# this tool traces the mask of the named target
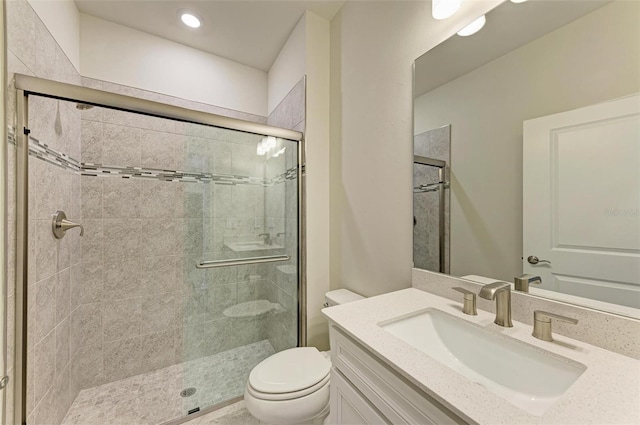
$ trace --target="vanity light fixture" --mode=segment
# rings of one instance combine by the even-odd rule
[[[528,1],[526,0],[511,0],[512,3],[522,3]]]
[[[447,18],[451,16],[457,12],[461,5],[462,0],[432,0],[432,15],[434,19],[438,20],[442,20]]]
[[[186,10],[180,10],[178,13],[180,17],[181,22],[187,26],[191,28],[199,28],[201,25],[201,21],[193,12]]]
[[[481,29],[482,29],[486,22],[486,18],[484,14],[478,18],[468,25],[466,26],[457,33],[458,35],[463,37],[472,35],[476,33]]]

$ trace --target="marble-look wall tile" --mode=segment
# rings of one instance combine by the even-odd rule
[[[153,333],[164,332],[176,328],[175,319],[175,293],[165,293],[141,298],[141,305],[140,330],[142,335]],[[173,346],[173,335],[171,335],[171,346]]]
[[[81,130],[82,139],[81,152],[81,161],[84,163],[103,164],[103,157],[102,153],[103,149],[103,123],[99,121],[89,121],[83,116]],[[83,111],[83,114],[90,111],[97,110],[102,110],[102,108],[94,108],[87,111]]]
[[[142,308],[142,298],[131,298],[108,301],[101,303],[102,313],[102,327],[103,331],[102,338],[103,342],[106,343],[117,340],[139,336],[141,328]]]
[[[140,369],[137,373],[143,373],[152,371],[169,366],[175,363],[175,350],[174,346],[175,342],[173,329],[161,332],[145,334],[140,339]]]
[[[71,291],[71,308],[74,309],[80,305],[85,304],[99,302],[103,296],[103,264],[101,260],[96,262],[84,261],[76,268],[72,268]]]
[[[132,297],[141,296],[144,291],[140,283],[142,280],[142,272],[140,268],[140,261],[136,258],[122,258],[112,257],[111,260],[105,260],[103,272],[103,300],[114,300]]]
[[[7,2],[7,19],[7,45],[9,50],[19,57],[22,62],[31,70],[35,70],[36,56],[36,24],[38,20],[37,16],[26,0],[18,0]]]
[[[42,280],[35,285],[36,290],[35,295],[35,338],[34,342],[37,343],[43,339],[48,334],[52,331],[56,323],[56,288],[59,278],[59,274],[55,274]]]
[[[70,267],[58,273],[58,277],[55,286],[55,323],[56,325],[69,317],[71,310],[71,298],[70,294],[71,286],[71,267]]]
[[[102,344],[102,328],[101,307],[100,303],[91,303],[89,304],[83,304],[78,307],[71,313],[70,334],[70,347],[72,355],[75,355],[78,350],[82,347],[99,345]]]
[[[55,367],[56,345],[55,332],[51,331],[34,347],[33,369],[34,371],[34,395],[36,404],[40,402],[44,397],[46,393],[53,384],[55,377]]]
[[[106,219],[135,218],[139,217],[142,203],[141,194],[142,185],[140,180],[133,179],[111,178],[103,178],[102,188],[102,217]]]
[[[66,317],[55,329],[56,341],[56,353],[55,357],[56,361],[56,371],[62,371],[68,366],[70,359],[70,317]]]
[[[149,130],[143,132],[141,138],[141,167],[160,169],[174,170],[177,168],[176,153],[177,149],[181,147],[182,138],[176,134]]]
[[[142,133],[141,129],[121,125],[109,124],[103,124],[102,155],[102,165],[120,165],[124,164],[128,166],[140,166],[141,160],[141,147],[140,140]]]
[[[177,185],[168,183],[163,181],[143,180],[141,188],[141,217],[148,218],[170,218],[175,216],[175,206],[174,201],[176,194]]]
[[[139,337],[124,339],[104,343],[104,372],[109,381],[112,381],[135,375],[140,370],[142,345]]]
[[[82,389],[88,388],[99,385],[105,381],[103,365],[103,354],[102,343],[95,345],[89,345],[80,347],[75,353],[72,358],[71,365],[71,371],[72,393],[76,394]]]
[[[179,255],[167,256],[151,256],[142,258],[142,270],[140,284],[143,289],[143,294],[155,294],[172,293],[176,291],[180,288],[178,273],[178,268],[182,268],[182,256],[177,253]]]

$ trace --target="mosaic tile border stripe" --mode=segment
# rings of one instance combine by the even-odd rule
[[[83,176],[133,178],[154,179],[163,181],[193,183],[208,183],[228,185],[256,185],[266,187],[281,183],[287,180],[295,180],[297,176],[297,168],[293,167],[269,179],[235,175],[168,170],[138,167],[116,166],[105,166],[98,164],[82,163],[57,150],[53,149],[46,144],[29,135],[29,155],[58,167]],[[15,145],[15,134],[10,130],[8,137],[8,143]]]

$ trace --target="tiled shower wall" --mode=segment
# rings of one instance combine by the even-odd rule
[[[413,193],[414,230],[413,247],[414,268],[435,271],[439,271],[439,224],[440,220],[439,213],[439,196],[437,192]],[[439,128],[433,129],[414,136],[414,154],[430,158],[447,161],[446,177],[449,182],[450,158],[450,125]],[[436,167],[414,164],[414,185],[438,182],[438,171]],[[449,265],[450,261],[449,252],[450,190],[445,188],[445,249],[444,253],[445,259],[445,268],[444,273],[449,273]]]
[[[291,261],[284,263],[274,263],[265,265],[263,273],[267,275],[266,288],[266,298],[283,306],[286,311],[281,314],[275,314],[268,317],[267,322],[267,335],[273,347],[278,351],[296,346],[298,338],[297,314],[298,304],[297,287],[298,279],[297,275],[298,261],[297,180],[286,180],[284,185],[267,188],[265,197],[267,222],[271,221],[284,224],[286,230],[285,243],[287,254],[291,256]],[[305,130],[306,82],[304,76],[292,89],[268,117],[267,124],[278,127],[287,128],[302,132]],[[277,159],[286,163],[284,167],[276,162],[267,168],[267,174],[273,173],[282,168],[289,169],[297,164],[297,152],[293,149],[288,149],[285,155]]]
[[[29,319],[27,360],[30,367],[27,380],[27,410],[30,423],[59,423],[73,400],[71,384],[71,366],[69,354],[71,318],[71,288],[77,284],[80,258],[80,245],[77,233],[61,240],[54,239],[51,230],[51,214],[57,209],[64,209],[71,220],[80,220],[80,177],[48,163],[32,158],[29,162],[29,195],[28,239],[30,260],[28,274]],[[75,84],[80,84],[80,76],[48,31],[25,0],[14,0],[6,3],[7,10],[8,78],[9,91],[7,123],[15,127],[15,89],[12,84],[14,72]],[[80,112],[62,102],[33,98],[29,123],[33,136],[43,138],[54,149],[80,155]],[[10,382],[14,382],[15,294],[15,237],[16,215],[15,182],[16,148],[10,143],[8,160],[9,190],[8,255],[7,346],[7,363]],[[6,390],[7,423],[13,423],[14,394],[11,384]]]

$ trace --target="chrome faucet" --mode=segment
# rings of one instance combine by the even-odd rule
[[[514,278],[514,284],[515,290],[527,293],[529,292],[529,284],[541,284],[542,282],[541,277],[528,274],[523,274],[522,276]]]
[[[511,316],[511,288],[510,283],[504,282],[496,282],[483,286],[478,295],[482,298],[490,300],[496,300],[496,317],[494,321],[495,324],[505,327],[513,327]]]
[[[272,245],[272,243],[271,234],[269,233],[263,233],[258,235],[258,237],[260,237],[265,236],[264,241],[265,245]]]

